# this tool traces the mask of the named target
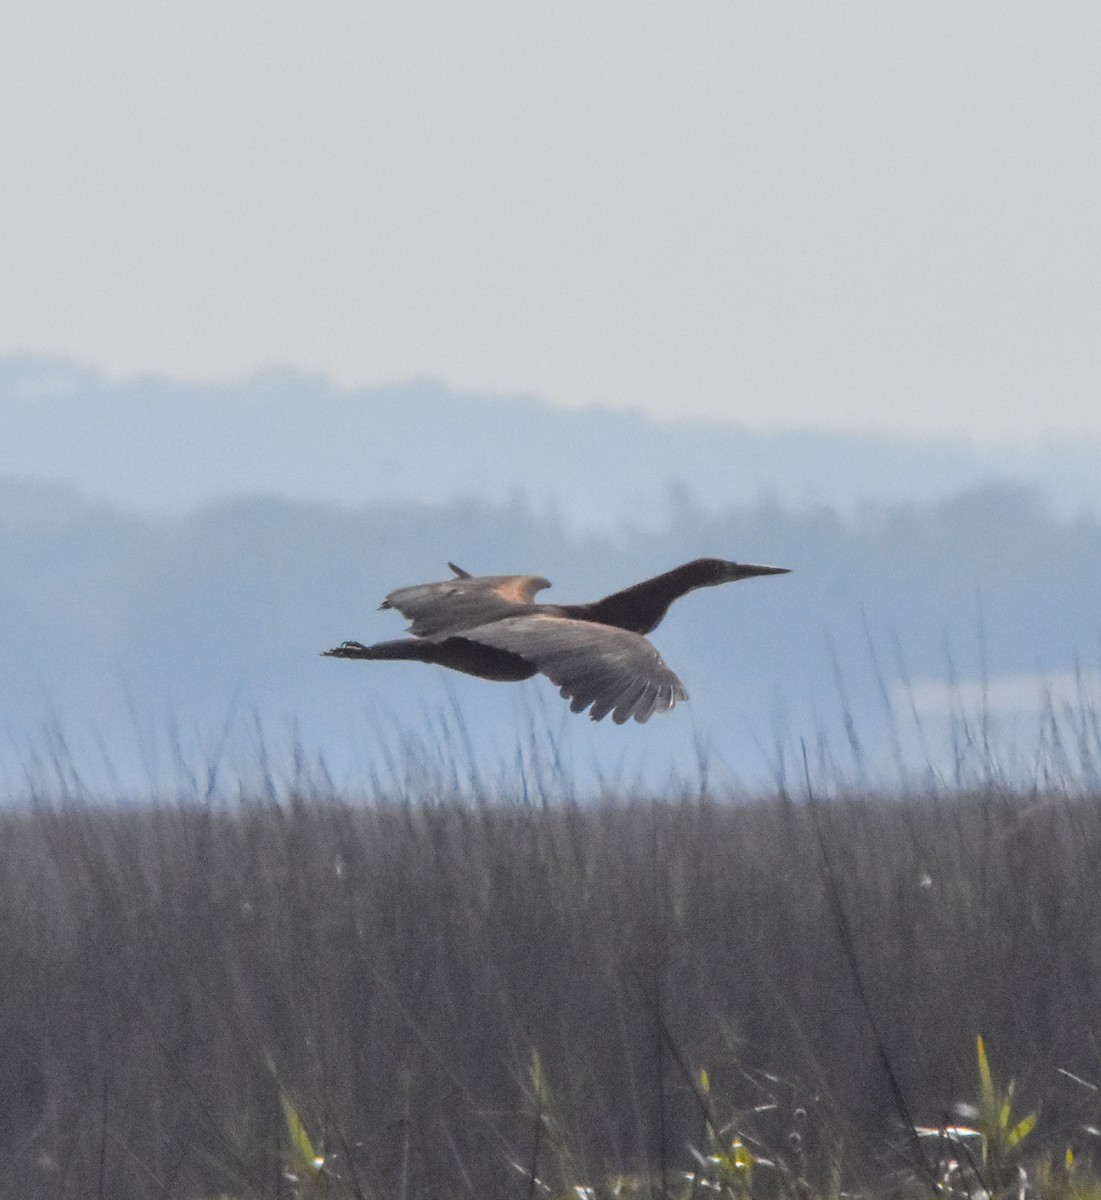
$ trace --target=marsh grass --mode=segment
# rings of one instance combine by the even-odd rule
[[[1042,1200],[1101,1200],[1092,1149],[1100,1141],[1101,847],[1100,737],[1097,709],[1049,710],[1023,773],[991,719],[958,706],[940,764],[915,773],[905,759],[914,731],[895,726],[893,789],[873,772],[837,671],[844,754],[824,735],[802,751],[802,783],[783,749],[772,790],[755,795],[724,786],[701,745],[696,779],[651,796],[630,780],[605,777],[583,803],[572,783],[569,750],[541,713],[532,713],[512,762],[485,763],[457,705],[433,717],[420,734],[380,741],[359,794],[348,793],[293,737],[276,753],[257,722],[243,762],[222,738],[196,768],[177,734],[150,751],[149,796],[111,805],[93,798],[60,726],[53,728],[21,802],[0,810],[0,1197],[530,1197],[836,1200],[851,1192],[987,1196],[1026,1186]],[[974,1163],[955,1105],[967,1101],[987,1124]],[[1040,1116],[1016,1141],[1018,1102]],[[176,770],[175,793],[165,790],[157,753]],[[914,707],[918,746],[932,742]]]
[[[45,798],[3,813],[0,865],[0,1162],[0,1196],[340,1196],[386,1197],[563,1195],[578,1187],[628,1195],[830,1196],[840,1189],[926,1189],[937,1163],[917,1163],[884,1062],[889,1062],[914,1123],[952,1126],[951,1104],[978,1097],[974,1038],[982,1033],[999,1077],[1016,1077],[1025,1112],[1042,1112],[1029,1141],[1037,1188],[1090,1179],[1100,1065],[1096,1039],[1101,978],[1101,796],[1003,785],[888,796],[839,789],[810,805],[786,791],[765,797],[607,795],[592,804],[549,803],[532,788],[514,804],[456,799],[444,789],[418,803],[335,800],[305,768],[288,784],[226,801],[199,779],[186,801],[112,807]]]

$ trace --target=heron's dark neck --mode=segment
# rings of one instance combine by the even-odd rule
[[[672,602],[692,589],[715,582],[705,560],[696,560],[591,603],[561,606],[562,610],[572,618],[593,621],[645,634],[654,629],[662,620]]]

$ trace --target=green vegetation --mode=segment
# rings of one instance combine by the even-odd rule
[[[1040,1200],[1101,1200],[1098,1171],[1101,996],[1101,798],[992,787],[906,797],[835,795],[810,805],[790,797],[608,797],[589,807],[457,803],[428,795],[416,806],[355,805],[314,793],[111,809],[59,804],[3,812],[0,864],[0,1162],[0,1197],[334,1197],[489,1197],[837,1200],[844,1196],[1036,1197]]]

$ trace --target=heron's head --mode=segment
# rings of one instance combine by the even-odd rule
[[[718,559],[709,558],[698,560],[703,586],[711,586],[757,576],[774,575],[789,573],[791,569],[773,566],[742,563]]]

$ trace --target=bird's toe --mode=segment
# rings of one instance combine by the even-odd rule
[[[322,656],[343,657],[351,657],[366,650],[366,647],[361,643],[353,641],[345,641],[339,646],[322,652]]]

